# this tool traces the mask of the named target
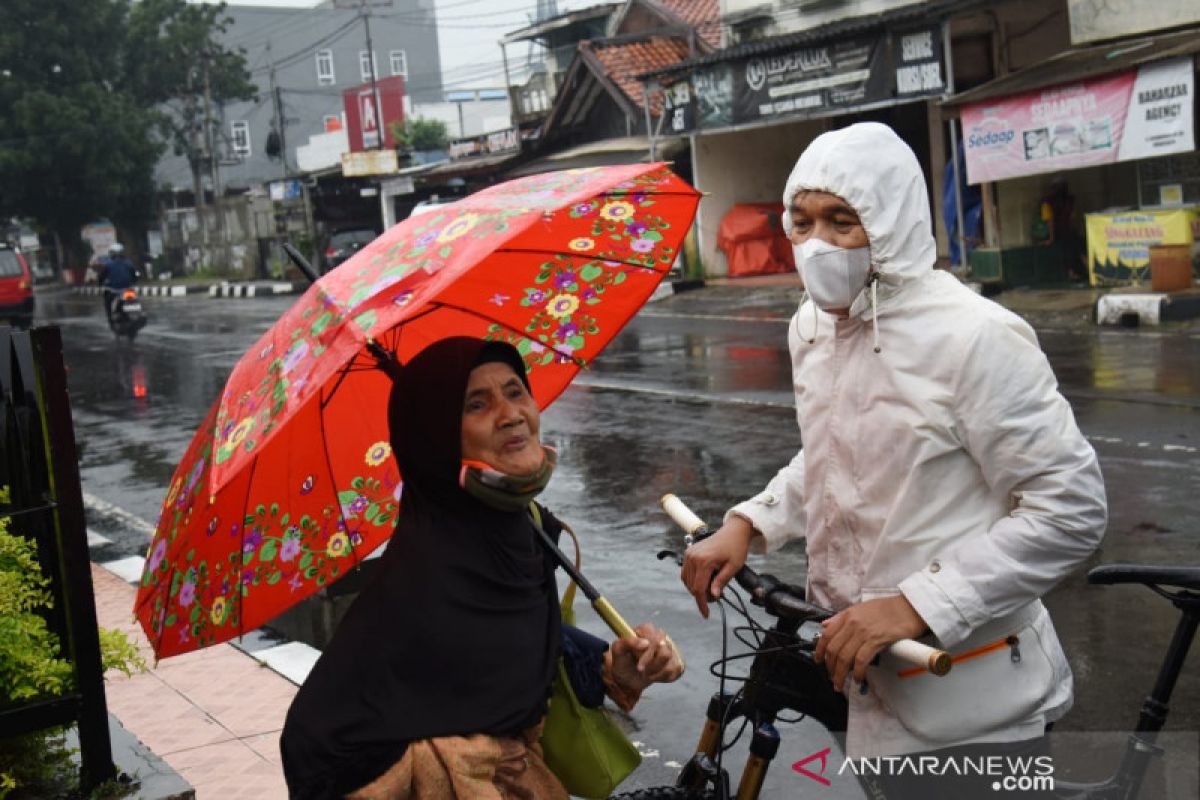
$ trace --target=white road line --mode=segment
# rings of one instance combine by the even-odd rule
[[[285,678],[297,685],[302,684],[321,654],[317,649],[300,642],[290,642],[248,654]]]
[[[108,570],[129,583],[136,584],[140,582],[143,572],[145,559],[140,556],[132,556],[121,559],[100,563],[100,566]]]
[[[150,537],[154,534],[155,526],[139,517],[117,506],[84,491],[83,498],[85,508],[107,517],[118,519],[127,526]]]
[[[99,547],[111,543],[111,539],[108,538],[89,529],[87,529],[87,543],[89,547]]]

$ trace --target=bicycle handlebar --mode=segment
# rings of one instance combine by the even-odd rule
[[[768,575],[762,575],[744,565],[735,576],[736,582],[751,595],[755,602],[777,616],[821,621],[833,615],[833,611],[807,602],[796,589]],[[953,662],[949,653],[911,639],[900,639],[884,649],[894,657],[923,668],[933,675],[942,676],[950,671]],[[707,525],[674,494],[665,494],[660,502],[663,509],[686,534],[685,541],[688,546],[712,534]]]

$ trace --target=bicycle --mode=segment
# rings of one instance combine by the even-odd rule
[[[751,603],[764,609],[775,621],[768,629],[753,620],[739,595],[728,587],[719,607],[733,609],[749,622],[736,632],[751,632],[754,640],[738,637],[752,649],[749,674],[735,679],[723,670],[732,661],[746,656],[728,656],[724,651],[712,669],[722,680],[722,689],[711,697],[697,748],[673,786],[646,788],[616,795],[609,800],[754,800],[760,796],[765,776],[782,741],[775,722],[794,722],[807,715],[835,734],[846,731],[847,699],[833,689],[826,670],[812,659],[821,622],[834,612],[806,602],[804,589],[743,567],[734,580],[749,595]],[[1170,698],[1200,621],[1200,567],[1174,567],[1114,564],[1097,567],[1088,572],[1088,583],[1099,585],[1141,583],[1167,599],[1182,612],[1151,692],[1144,702],[1137,723],[1115,772],[1104,781],[1085,783],[1054,780],[1051,796],[1068,800],[1135,800],[1152,761],[1164,752],[1155,741],[1167,718]],[[753,726],[749,751],[736,792],[731,792],[729,776],[721,757],[738,739],[726,743],[726,731],[737,721]],[[686,530],[686,545],[711,535],[704,523],[689,511],[684,514],[667,511]],[[855,773],[869,797],[883,797],[882,788],[867,776]],[[743,681],[737,692],[725,692],[723,684],[730,679]],[[681,562],[680,554],[666,549],[657,555]],[[935,674],[942,668],[931,660],[926,666]],[[783,719],[784,711],[802,715],[794,719]]]

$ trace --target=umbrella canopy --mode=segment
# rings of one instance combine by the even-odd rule
[[[402,362],[442,337],[468,335],[513,343],[525,360],[534,396],[543,409],[564,389],[579,368],[591,361],[647,299],[674,262],[697,207],[700,194],[660,164],[567,170],[510,181],[397,225],[312,286],[238,362],[175,472],[150,546],[134,609],[160,658],[215,644],[254,629],[344,574],[391,535],[397,515],[402,481],[390,451],[386,409],[391,383],[371,353],[390,351]]]

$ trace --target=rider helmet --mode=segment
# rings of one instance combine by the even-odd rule
[[[111,256],[116,256],[121,255],[124,251],[124,247],[119,243],[114,243],[109,247],[108,254]]]

